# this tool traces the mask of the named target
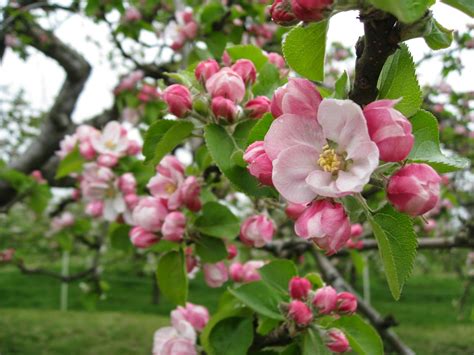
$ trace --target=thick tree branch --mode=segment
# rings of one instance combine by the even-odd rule
[[[354,85],[349,97],[361,106],[365,105],[375,100],[378,92],[377,85],[379,76],[384,64],[389,56],[394,53],[398,46],[400,39],[399,29],[396,25],[396,18],[389,14],[379,11],[374,11],[368,14],[361,14],[360,19],[364,24],[364,36],[360,37],[356,45],[356,65]]]

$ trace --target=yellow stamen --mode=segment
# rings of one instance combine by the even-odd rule
[[[177,188],[175,184],[170,183],[165,186],[165,190],[167,194],[171,194],[175,192]]]
[[[105,144],[105,146],[110,149],[114,149],[116,146],[116,144],[114,142],[109,140],[110,141],[106,141]]]
[[[325,172],[335,173],[341,170],[343,164],[343,160],[341,156],[335,152],[335,150],[331,148],[326,144],[323,148],[323,150],[318,159],[318,163]]]

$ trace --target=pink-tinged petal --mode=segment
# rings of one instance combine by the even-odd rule
[[[362,191],[363,187],[368,181],[366,182],[360,180],[362,179],[351,172],[340,171],[336,180],[336,185],[337,189],[341,191],[360,192]]]
[[[325,142],[321,129],[316,120],[290,114],[285,114],[274,120],[270,128],[265,137],[264,145],[266,153],[272,161],[275,160],[282,151],[290,147],[297,145],[301,145],[313,148],[321,149]]]
[[[290,147],[279,154],[278,159],[274,161],[273,176],[273,183],[276,188],[284,198],[293,203],[308,203],[314,199],[317,195],[306,182],[308,175],[317,168],[317,161],[319,154],[316,149],[306,145],[301,145]]]
[[[314,170],[309,175],[306,180],[307,184],[310,186],[312,191],[319,195],[327,197],[334,197],[332,198],[340,197],[346,194],[340,192],[336,185],[336,181],[334,177],[333,177],[331,173],[320,170]]]

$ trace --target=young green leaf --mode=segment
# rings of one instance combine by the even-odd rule
[[[346,71],[344,71],[344,72],[337,80],[335,84],[335,90],[333,94],[333,97],[337,99],[346,99],[350,90],[350,80]]]
[[[188,292],[188,281],[185,264],[185,259],[182,251],[170,251],[161,257],[158,263],[156,275],[158,284],[161,291],[169,300],[178,305],[183,305],[186,303]]]
[[[196,253],[200,258],[202,262],[211,263],[215,263],[224,259],[227,257],[227,251],[224,242],[220,239],[212,237],[208,237],[204,235],[202,235],[196,243]]]
[[[448,157],[443,154],[440,148],[438,123],[435,117],[428,111],[421,110],[410,119],[413,129],[413,133],[415,137],[415,142],[408,158],[412,161],[426,163],[430,165],[440,173],[444,173],[468,168],[471,162],[467,159],[453,154]]]
[[[435,0],[369,0],[372,5],[377,8],[390,13],[397,17],[401,22],[408,23],[412,23],[421,18],[429,7],[434,4]]]
[[[126,252],[132,249],[132,245],[130,241],[129,234],[131,227],[128,225],[114,222],[109,224],[108,233],[108,237],[110,240],[111,245],[113,249],[121,250]]]
[[[209,336],[210,353],[218,355],[222,354],[231,355],[246,355],[250,346],[252,345],[253,339],[253,329],[252,318],[230,317],[232,318],[227,318],[221,321],[214,326]]]
[[[86,161],[84,157],[80,153],[78,147],[75,147],[73,151],[68,154],[60,161],[56,174],[55,179],[59,179],[69,175],[69,174],[74,173],[81,172],[84,165]]]
[[[249,145],[255,142],[256,141],[260,141],[264,140],[265,136],[274,120],[272,115],[269,112],[262,117],[252,129],[249,134],[247,144]]]
[[[453,38],[453,30],[447,29],[437,22],[436,20],[432,19],[431,22],[431,30],[428,34],[424,36],[424,40],[431,49],[436,50],[447,48],[451,45]]]
[[[263,281],[272,287],[284,294],[288,294],[288,286],[291,278],[298,275],[297,269],[295,265],[292,261],[288,260],[281,259],[270,262],[259,269],[259,273]]]
[[[309,327],[303,334],[302,339],[302,355],[330,355],[331,353],[325,345],[323,340],[320,335],[318,330],[313,327]]]
[[[417,244],[416,235],[413,228],[413,222],[411,218],[405,214],[399,213],[388,204],[373,216],[369,217],[369,221],[378,244],[380,254],[382,259],[387,280],[390,290],[394,298],[399,300],[403,286],[410,274],[413,268],[415,260]]]
[[[311,80],[320,81],[324,80],[324,62],[326,46],[326,35],[328,27],[328,21],[327,20],[305,25],[301,25],[296,26],[288,33],[283,42],[282,50],[289,67],[302,76]]]
[[[465,13],[471,17],[474,17],[474,2],[471,0],[440,0],[443,2],[448,5],[457,9]]]
[[[177,121],[169,120],[159,120],[152,124],[146,133],[143,148],[143,153],[145,157],[145,164],[153,163],[158,165],[162,158],[186,138],[190,136],[195,126],[190,122],[181,120]]]
[[[221,32],[212,32],[206,36],[206,44],[209,50],[214,57],[215,58],[220,58],[222,55],[225,49],[227,42],[228,37],[223,33]]]
[[[209,236],[220,238],[233,239],[238,235],[240,228],[240,220],[226,207],[216,202],[208,202],[203,206],[202,215],[197,218],[195,222],[195,226],[198,231]]]
[[[236,144],[240,149],[245,150],[247,147],[247,142],[249,134],[252,130],[255,125],[260,121],[258,120],[248,119],[250,120],[245,120],[237,124],[234,130],[233,136]]]
[[[379,99],[402,99],[395,107],[406,116],[409,117],[416,113],[420,107],[422,102],[422,93],[416,75],[414,62],[406,44],[402,44],[398,50],[391,56],[387,60],[378,79]]]
[[[358,355],[383,355],[384,353],[382,341],[376,330],[359,316],[357,314],[352,316],[345,316],[340,318],[331,324],[331,328],[333,326],[342,330],[347,337],[351,347]]]
[[[258,76],[257,81],[253,87],[253,92],[255,96],[266,96],[271,99],[275,90],[281,85],[280,78],[280,73],[276,66],[268,62],[260,70]]]

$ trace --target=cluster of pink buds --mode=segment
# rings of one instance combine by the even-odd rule
[[[294,277],[290,280],[289,287],[289,294],[292,299],[288,307],[288,311],[287,316],[299,327],[305,327],[311,324],[316,317],[331,315],[338,317],[344,315],[350,315],[356,312],[357,306],[357,298],[352,294],[348,292],[342,292],[338,293],[332,286],[325,286],[313,291],[311,283],[307,278]],[[331,351],[338,352],[344,352],[349,350],[349,344],[346,338],[342,332],[336,329],[331,329],[325,335],[326,339],[326,344]]]
[[[164,31],[163,35],[165,40],[170,46],[173,50],[178,51],[183,48],[186,42],[191,41],[197,36],[199,30],[199,26],[194,17],[193,12],[191,8],[188,8],[183,11],[177,11],[175,14],[175,21],[170,21]]]
[[[126,9],[124,14],[122,18],[122,22],[125,23],[132,23],[140,21],[142,19],[142,15],[140,11],[135,7],[131,6]]]
[[[275,0],[271,7],[270,12],[273,21],[278,24],[284,26],[289,26],[294,25],[300,21],[309,22],[319,21],[325,18],[331,10],[331,6],[334,0]]]
[[[265,265],[265,262],[260,260],[251,260],[244,263],[243,264],[239,262],[235,262],[230,265],[229,270],[230,277],[234,282],[243,283],[247,283],[260,280],[261,278],[260,273],[259,275],[258,269]]]
[[[171,318],[172,326],[160,328],[155,332],[154,337],[152,355],[173,355],[177,354],[186,355],[198,355],[197,344],[197,336],[205,327],[209,320],[209,312],[205,307],[190,303],[186,303],[185,307],[179,306],[171,312]]]
[[[147,185],[151,195],[140,199],[134,208],[132,218],[135,226],[130,232],[130,237],[132,242],[136,247],[143,248],[149,247],[157,242],[161,239],[176,242],[182,242],[186,227],[186,218],[184,214],[180,209],[185,207],[194,212],[201,210],[200,191],[201,188],[195,176],[185,176],[184,171],[185,167],[176,157],[169,155],[162,159],[161,163],[156,168],[156,175],[150,179]]]
[[[128,91],[135,89],[138,83],[144,78],[144,74],[142,70],[138,70],[132,72],[126,76],[122,78],[118,85],[117,86],[114,90],[114,94],[117,95],[121,93],[121,92]]]
[[[250,247],[260,248],[272,241],[275,231],[275,227],[274,223],[271,219],[264,215],[253,215],[246,219],[242,224],[240,230],[240,240],[246,245]]]

